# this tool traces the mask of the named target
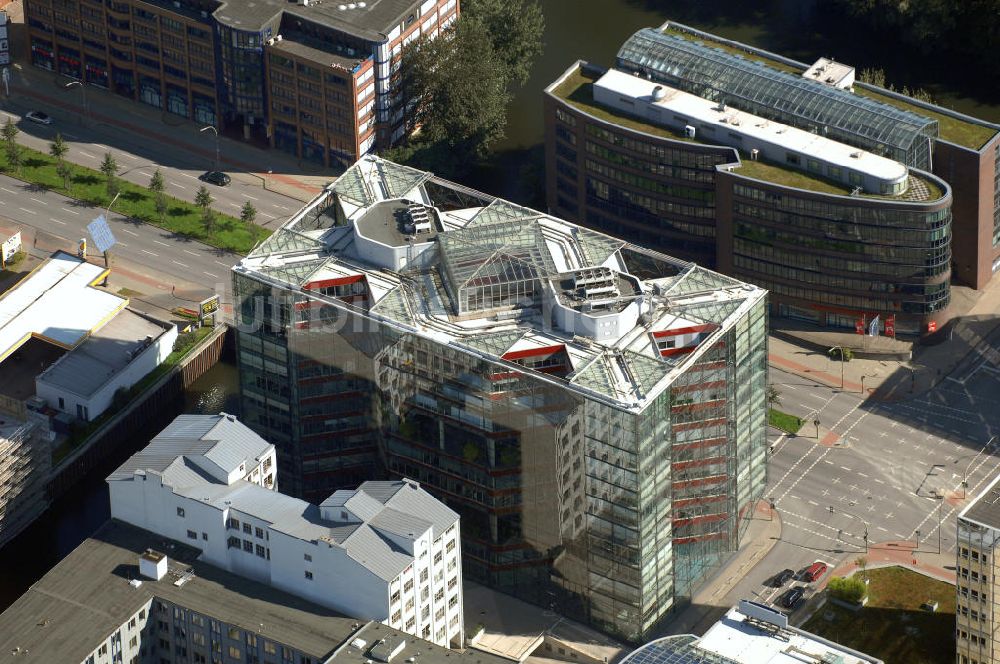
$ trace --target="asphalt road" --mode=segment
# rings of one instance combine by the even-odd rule
[[[770,435],[774,448],[769,469],[769,486],[766,496],[774,501],[782,520],[782,537],[765,558],[729,591],[727,602],[749,597],[772,603],[791,585],[806,585],[795,581],[778,590],[767,586],[765,581],[786,567],[797,571],[818,560],[833,565],[863,555],[868,546],[893,546],[888,543],[910,542],[921,550],[954,554],[956,517],[965,503],[959,500],[936,498],[934,492],[943,489],[961,497],[963,480],[968,472],[968,495],[974,495],[1000,472],[1000,447],[984,449],[991,436],[1000,431],[1000,374],[988,361],[955,370],[966,382],[946,381],[934,391],[911,400],[889,403],[863,401],[860,394],[841,391],[771,367],[770,377],[781,393],[780,409],[808,420],[798,436]],[[839,446],[825,445],[815,437],[814,419],[819,419],[822,427],[840,434]]]
[[[26,146],[47,153],[51,141],[57,132],[63,136],[69,149],[66,160],[98,170],[106,152],[110,152],[117,161],[122,179],[145,187],[158,166],[164,177],[167,193],[181,200],[192,201],[199,187],[205,184],[214,199],[213,209],[237,217],[243,205],[249,200],[257,210],[256,224],[274,228],[302,206],[302,202],[263,188],[261,179],[247,175],[234,177],[230,185],[223,187],[202,183],[198,178],[204,172],[213,168],[213,160],[189,157],[184,161],[189,167],[160,165],[165,161],[161,156],[175,148],[158,144],[156,163],[149,158],[151,139],[109,125],[83,121],[80,115],[34,103],[27,104],[14,98],[5,103],[6,111],[0,111],[0,123],[12,116],[21,132],[17,140]],[[50,126],[24,120],[20,114],[26,111],[39,108],[55,119]],[[206,145],[211,146],[215,136],[206,136]]]
[[[202,288],[220,293],[224,302],[229,302],[230,279],[229,270],[240,258],[237,254],[223,251],[146,224],[112,213],[108,222],[118,242],[112,250],[112,267],[119,262],[127,262],[129,270],[156,281],[182,289]],[[0,212],[4,219],[3,225],[31,227],[67,244],[66,249],[73,251],[79,238],[89,237],[85,226],[105,210],[80,203],[50,191],[38,190],[16,179],[0,175]],[[88,248],[92,257],[97,254],[91,244]]]

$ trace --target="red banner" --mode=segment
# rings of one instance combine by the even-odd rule
[[[935,321],[931,321],[927,323],[927,330],[929,333],[936,332],[937,328],[937,324]]]
[[[856,333],[863,336],[865,329],[865,323],[864,318],[858,318],[855,323]]]
[[[894,331],[895,319],[895,315],[887,315],[884,326],[885,335],[894,338],[895,334]]]

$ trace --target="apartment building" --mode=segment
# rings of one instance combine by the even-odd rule
[[[353,2],[326,0],[88,0],[24,0],[33,65],[215,128],[229,135],[257,141],[327,166],[345,167],[365,153],[390,146],[406,133],[405,105],[398,88],[402,46],[423,35],[434,37],[458,17],[458,0],[376,0]]]
[[[594,228],[636,239],[769,289],[771,314],[831,327],[864,328],[876,317],[882,333],[921,335],[940,329],[953,315],[949,306],[951,280],[983,289],[1000,265],[1000,126],[855,81],[854,68],[823,58],[811,66],[674,23],[638,31],[623,44],[611,69],[577,61],[545,90],[547,201],[552,212]]]
[[[42,427],[36,423],[12,418],[0,408],[0,548],[5,545],[43,513],[48,506],[47,484],[51,467],[51,444],[42,433]]]
[[[201,549],[200,561],[255,580],[348,615],[367,620],[376,620],[444,647],[463,645],[461,548],[458,516],[411,481],[366,482],[355,490],[336,491],[318,506],[276,492],[275,449],[229,414],[215,416],[182,415],[108,477],[112,517],[169,538],[184,541]]]
[[[11,661],[71,664],[315,664],[397,664],[416,660],[425,664],[503,664],[506,660],[482,651],[448,649],[378,622],[362,620],[334,612],[328,607],[204,562],[199,546],[185,538],[173,540],[113,519],[82,543],[0,614],[0,648]]]
[[[996,478],[960,512],[958,519],[956,554],[957,591],[956,604],[956,664],[994,664],[1000,660],[994,636],[1000,617],[1000,586],[997,581],[1000,567],[996,559],[1000,553],[1000,478]]]
[[[752,505],[766,486],[765,442],[766,292],[747,284],[371,155],[360,160],[233,269],[242,406],[246,423],[276,444],[284,488],[296,495],[321,497],[366,477],[411,477],[462,516],[463,570],[468,578],[635,639],[669,614],[738,546]]]

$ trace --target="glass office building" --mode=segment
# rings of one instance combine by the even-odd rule
[[[244,420],[278,447],[284,489],[308,497],[379,476],[410,476],[462,515],[464,571],[468,578],[575,617],[628,639],[639,639],[691,594],[736,548],[766,483],[765,399],[767,334],[766,291],[693,265],[377,158],[365,157],[233,269],[238,319],[238,347]]]

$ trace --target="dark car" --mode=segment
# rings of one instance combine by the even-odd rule
[[[216,171],[210,171],[201,175],[200,179],[206,182],[219,186],[226,186],[230,184],[231,180],[230,176],[224,172]]]
[[[784,569],[773,577],[771,581],[771,585],[776,588],[780,588],[788,581],[794,577],[794,572],[790,569]]]
[[[780,597],[778,601],[784,607],[790,609],[794,607],[804,594],[804,590],[800,587],[794,587],[785,591]]]

